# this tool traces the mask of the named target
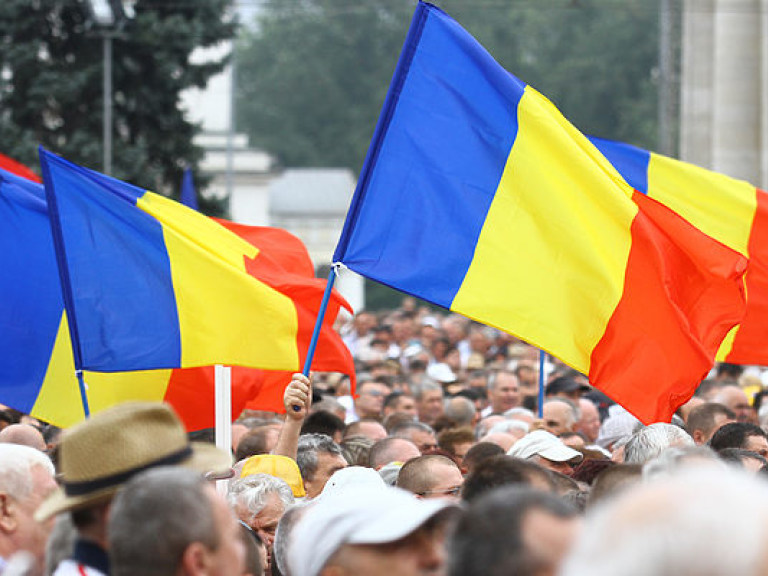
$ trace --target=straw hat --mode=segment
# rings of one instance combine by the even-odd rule
[[[230,469],[232,456],[210,444],[189,442],[184,426],[169,406],[161,403],[127,402],[103,411],[64,432],[60,445],[59,464],[62,480],[61,487],[45,500],[36,511],[35,518],[41,521],[61,512],[84,508],[110,500],[121,486],[135,474],[152,467],[168,465],[179,465],[204,472],[220,472]]]

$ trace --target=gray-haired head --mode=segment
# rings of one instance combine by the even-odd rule
[[[318,469],[318,453],[324,453],[344,457],[341,448],[331,437],[324,434],[304,434],[299,437],[297,456],[296,460],[303,479],[311,481]]]
[[[276,494],[282,502],[286,511],[296,503],[291,488],[284,480],[267,474],[254,474],[235,481],[230,485],[227,497],[228,502],[241,518],[248,517],[251,522],[265,507],[271,494]]]
[[[643,464],[658,456],[666,449],[673,446],[693,446],[694,442],[690,435],[678,426],[665,423],[654,423],[639,430],[632,435],[624,446],[624,462]]]

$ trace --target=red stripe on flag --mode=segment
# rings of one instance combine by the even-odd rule
[[[676,409],[690,398],[713,364],[718,347],[729,330],[741,320],[745,308],[742,276],[748,263],[743,256],[705,235],[669,209],[642,194],[636,193],[632,196],[640,209],[632,224],[632,244],[628,259],[623,294],[600,341],[591,354],[590,381],[603,383],[601,389],[645,423],[660,421],[669,422]],[[691,381],[690,373],[699,374],[700,378]],[[734,312],[734,301],[742,304]],[[617,381],[625,383],[618,387],[611,383]]]
[[[747,300],[747,311],[733,342],[731,350],[726,359],[729,363],[748,364],[760,363],[768,366],[768,193],[757,189],[757,206],[750,234],[748,248],[750,256],[748,269],[745,276]]]
[[[2,154],[0,154],[0,168],[21,177],[38,183],[42,183],[42,181],[38,175],[34,173],[31,169],[17,161]]]

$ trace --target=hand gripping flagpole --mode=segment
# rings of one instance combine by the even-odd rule
[[[343,266],[339,261],[332,264],[328,277],[326,286],[318,313],[318,315],[308,349],[302,373],[304,376],[309,377],[311,366],[324,320],[325,315],[337,274],[337,270]],[[297,412],[301,410],[301,407],[294,405],[293,410]]]

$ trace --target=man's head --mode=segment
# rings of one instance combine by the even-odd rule
[[[560,572],[564,576],[611,576],[619,574],[625,576],[690,574],[759,576],[768,572],[768,557],[764,544],[768,536],[768,492],[764,482],[742,472],[705,466],[649,482],[638,483],[615,498],[607,500],[588,515],[583,531]]]
[[[702,445],[707,444],[717,430],[722,426],[728,423],[735,421],[735,414],[728,408],[722,404],[714,403],[703,403],[691,409],[688,415],[687,422],[687,430],[697,445]]]
[[[419,420],[429,425],[433,425],[444,413],[443,396],[443,390],[441,386],[433,382],[428,381],[415,388],[414,393],[414,397],[416,401]]]
[[[734,422],[722,426],[715,432],[710,441],[710,446],[713,450],[718,451],[728,448],[736,448],[755,452],[768,459],[768,435],[758,426],[750,423],[742,422]]]
[[[397,486],[415,494],[422,498],[439,498],[452,497],[458,499],[460,490],[464,480],[460,469],[453,461],[446,457],[439,455],[425,455],[413,459],[405,463],[400,470],[397,481]]]
[[[285,511],[293,505],[295,501],[293,494],[287,483],[280,479],[266,474],[255,474],[235,481],[230,485],[227,500],[239,519],[245,523],[258,534],[267,548],[268,556],[271,560],[272,547],[278,523]]]
[[[138,475],[129,482],[115,499],[110,514],[109,531],[112,572],[115,576],[170,576],[208,574],[219,576],[241,576],[244,570],[244,549],[239,532],[241,528],[226,503],[217,493],[214,487],[199,474],[179,468],[158,468]]]
[[[568,475],[572,473],[574,465],[583,459],[583,454],[565,445],[561,440],[545,430],[535,430],[516,442],[508,452],[510,456],[523,459],[529,459],[543,467],[553,471]]]
[[[364,419],[348,424],[343,435],[344,440],[354,436],[363,436],[375,441],[382,439],[387,437],[387,431],[381,423],[375,420],[368,419]]]
[[[409,440],[415,444],[421,453],[425,453],[435,449],[439,446],[438,445],[435,433],[431,426],[421,422],[406,422],[399,425],[391,430],[390,436],[396,438],[401,438]]]
[[[734,413],[737,421],[756,423],[757,419],[756,413],[743,389],[736,385],[726,385],[719,388],[711,400],[724,405]]]
[[[601,422],[598,408],[592,401],[585,398],[580,398],[578,406],[580,414],[579,418],[573,427],[574,431],[582,434],[586,439],[589,444],[595,444],[599,435]]]
[[[577,403],[583,392],[587,390],[588,386],[583,385],[578,379],[567,375],[557,377],[547,384],[545,391],[546,397],[551,398],[556,397],[569,399]]]
[[[0,443],[8,443],[24,445],[31,447],[44,452],[48,446],[41,432],[35,427],[29,424],[11,424],[0,430]]]
[[[320,434],[306,434],[299,437],[297,456],[296,460],[303,479],[306,494],[309,498],[313,498],[320,494],[327,481],[334,472],[349,465],[344,458],[340,447],[328,436]]]
[[[457,426],[473,426],[476,422],[478,415],[474,402],[468,398],[461,396],[456,396],[445,401],[445,415],[451,422]]]
[[[384,384],[378,382],[370,381],[360,385],[357,390],[357,397],[354,402],[356,415],[361,419],[381,419],[385,397],[390,393],[390,389]]]
[[[475,443],[474,433],[470,427],[461,427],[459,428],[449,428],[441,431],[438,437],[438,444],[439,448],[451,454],[457,461],[461,461],[469,450]]]
[[[457,523],[447,547],[449,551],[448,576],[479,576],[503,574],[536,575],[555,574],[576,539],[581,523],[575,509],[553,494],[526,487],[514,486],[494,490],[472,502]]]
[[[551,398],[546,400],[543,406],[543,416],[545,429],[554,435],[557,436],[567,432],[572,432],[575,424],[579,419],[580,414],[574,403],[570,400],[566,398]]]
[[[502,414],[512,408],[516,407],[520,404],[521,398],[518,379],[513,372],[505,370],[500,370],[492,373],[488,380],[488,397],[492,414]]]
[[[411,395],[400,392],[393,392],[387,396],[384,402],[383,414],[385,419],[393,414],[406,414],[416,419],[418,413],[415,399]]]
[[[40,504],[56,487],[53,465],[48,457],[37,449],[17,444],[0,444],[0,557],[5,559],[22,550],[31,553],[40,568],[43,564],[46,541],[52,527],[51,521],[40,523],[34,519],[34,512]]]
[[[484,494],[500,487],[512,485],[522,485],[546,492],[554,492],[555,486],[551,473],[543,467],[529,460],[523,460],[502,454],[488,457],[477,463],[466,477],[462,492],[462,498],[468,502],[474,501]]]
[[[631,436],[624,447],[624,462],[643,464],[657,457],[668,448],[674,446],[681,447],[694,445],[693,439],[681,428],[673,424],[661,423],[654,423],[639,430]]]
[[[404,463],[421,455],[420,451],[413,442],[404,438],[390,437],[381,440],[377,442],[370,448],[368,465],[372,468],[378,470],[389,463],[396,462]]]
[[[456,508],[446,499],[419,500],[406,491],[391,487],[350,486],[348,490],[323,497],[306,512],[297,525],[289,545],[289,565],[291,574],[306,576],[340,576],[364,574],[368,576],[412,576],[443,573],[445,554],[443,543],[446,524]]]

